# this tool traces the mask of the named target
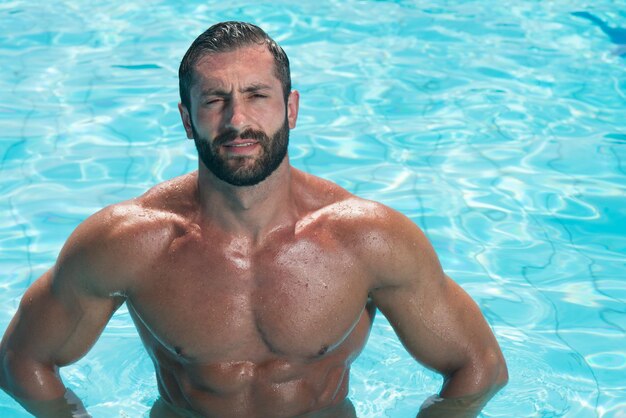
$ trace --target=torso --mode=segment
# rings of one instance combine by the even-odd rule
[[[368,304],[369,283],[366,271],[346,240],[332,228],[332,222],[324,214],[329,202],[310,205],[295,224],[275,231],[260,244],[224,233],[219,227],[198,223],[189,211],[194,205],[181,204],[165,211],[174,213],[170,221],[167,245],[163,245],[157,262],[144,267],[126,292],[129,310],[144,343],[155,364],[161,397],[173,405],[195,411],[204,417],[291,417],[341,403],[347,394],[349,366],[364,346],[375,311]],[[177,180],[181,184],[171,188],[184,196],[192,190],[193,174]],[[160,192],[155,192],[141,204],[151,205]]]

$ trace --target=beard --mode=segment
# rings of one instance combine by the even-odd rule
[[[253,186],[263,181],[278,168],[287,153],[289,138],[289,127],[287,117],[281,127],[271,138],[264,132],[259,130],[247,129],[240,132],[234,129],[230,129],[220,134],[212,141],[200,136],[192,123],[192,129],[195,143],[199,158],[206,167],[219,179],[234,186]],[[237,138],[246,139],[255,139],[261,147],[260,155],[256,157],[245,156],[228,158],[220,155],[219,150],[221,145]]]

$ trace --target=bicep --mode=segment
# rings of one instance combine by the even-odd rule
[[[406,217],[391,210],[381,223],[380,233],[382,245],[365,246],[366,251],[363,258],[370,274],[370,294],[375,304],[387,318],[406,348],[420,363],[444,375],[446,381],[441,394],[448,396],[461,396],[482,391],[506,380],[506,366],[496,339],[477,305],[461,287],[444,274],[435,251],[422,231]]]
[[[423,283],[416,283],[418,280],[391,287],[379,289],[371,293],[377,306],[388,319],[402,342],[410,353],[425,366],[447,375],[467,364],[474,362],[474,358],[485,346],[494,344],[495,340],[478,307],[467,293],[457,284],[442,273],[434,272],[432,277],[419,279]]]
[[[376,305],[387,318],[409,352],[419,361],[426,366],[447,375],[469,364],[477,364],[481,362],[479,357],[490,351],[500,352],[497,343],[478,306],[464,290],[444,273],[434,249],[422,231],[414,224],[404,217],[396,216],[391,224],[388,251],[377,257],[375,274],[377,278],[371,294]]]
[[[24,360],[55,366],[62,366],[75,361],[84,355],[96,340],[113,313],[122,302],[119,298],[104,298],[89,294],[82,289],[79,282],[58,273],[58,269],[53,268],[42,276],[28,289],[23,297],[17,312],[8,329],[3,342],[3,351],[8,351]]]

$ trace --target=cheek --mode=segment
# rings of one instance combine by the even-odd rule
[[[287,109],[284,103],[282,102],[272,104],[270,111],[270,106],[263,110],[267,111],[266,112],[264,121],[266,130],[268,133],[273,132],[277,132],[284,124],[287,117]]]
[[[193,126],[196,131],[200,134],[204,136],[208,136],[212,137],[214,133],[216,127],[218,123],[218,119],[214,115],[209,112],[203,111],[197,111],[193,120]]]

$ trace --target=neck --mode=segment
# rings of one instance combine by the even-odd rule
[[[198,196],[203,218],[209,221],[218,223],[221,229],[240,235],[245,235],[256,241],[260,240],[265,235],[294,221],[296,209],[292,194],[291,169],[287,155],[278,168],[263,181],[253,186],[234,186],[219,179],[200,162],[198,173]]]

